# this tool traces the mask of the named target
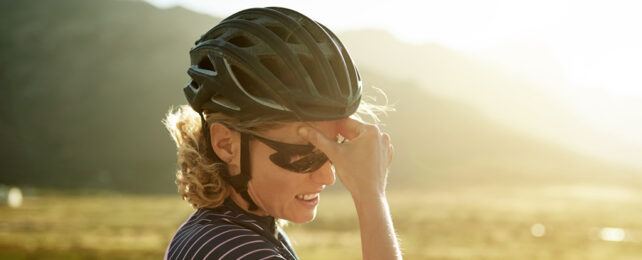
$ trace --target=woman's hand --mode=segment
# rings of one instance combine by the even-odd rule
[[[299,134],[320,150],[326,154],[333,165],[338,176],[348,191],[352,194],[353,198],[357,200],[367,196],[382,195],[385,193],[386,182],[388,171],[393,155],[393,147],[390,141],[390,137],[387,133],[383,132],[375,125],[367,124],[352,118],[348,118],[337,121],[340,134],[349,141],[341,143],[329,138],[317,130],[311,127],[300,127]]]
[[[395,233],[385,193],[388,170],[393,154],[393,148],[388,134],[380,131],[377,126],[364,123],[352,118],[348,118],[338,121],[339,133],[346,138],[347,142],[339,143],[327,137],[322,133],[311,127],[302,127],[298,130],[300,135],[326,154],[334,166],[337,174],[352,196],[355,204],[360,226],[363,259],[402,259],[401,253]]]

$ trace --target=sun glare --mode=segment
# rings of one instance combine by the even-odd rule
[[[375,28],[387,30],[403,41],[414,44],[435,43],[481,59],[489,64],[500,65],[503,71],[519,75],[535,82],[534,86],[562,104],[578,120],[577,126],[559,126],[572,132],[587,131],[573,136],[564,136],[556,132],[539,133],[541,137],[547,138],[587,153],[642,168],[642,164],[630,155],[642,150],[642,81],[638,74],[642,66],[642,34],[638,33],[642,18],[634,1],[619,0],[609,1],[551,0],[529,1],[491,0],[415,1],[403,0],[378,4],[364,1],[345,1],[331,0],[320,2],[308,2],[288,0],[271,1],[267,4],[261,1],[250,0],[230,1],[223,4],[208,1],[188,0],[145,0],[154,5],[163,8],[179,5],[198,12],[224,17],[244,8],[268,6],[286,6],[303,12],[336,31]],[[510,123],[520,129],[534,129],[534,125],[522,125],[518,117]],[[552,119],[544,124],[555,125],[556,121]]]
[[[433,42],[464,51],[473,52],[512,43],[528,44],[533,41],[543,42],[547,44],[564,68],[569,82],[583,86],[598,86],[615,95],[634,95],[642,98],[642,80],[636,75],[642,64],[642,34],[634,33],[642,22],[642,18],[631,1],[589,2],[576,0],[568,1],[518,1],[502,0],[482,1],[466,0],[444,1],[414,1],[404,0],[375,5],[364,1],[327,1],[322,4],[312,4],[295,1],[271,1],[268,5],[282,5],[297,9],[315,17],[333,29],[344,30],[371,27],[386,29],[404,41],[415,43]],[[146,0],[151,4],[163,8],[179,5],[194,10],[222,17],[244,8],[267,5],[263,2],[247,0],[229,2],[224,5],[207,1],[189,0]]]
[[[279,0],[266,5],[291,7],[315,17],[335,30],[345,30],[372,27],[386,29],[405,41],[418,44],[432,42],[469,52],[501,46],[507,43],[538,41],[544,42],[551,48],[566,71],[569,80],[580,85],[599,85],[616,94],[642,96],[642,81],[636,74],[642,63],[642,34],[634,33],[642,22],[642,18],[631,1],[590,2],[577,0],[557,1],[552,0],[536,1],[520,1],[500,0],[482,1],[466,0],[444,1],[414,1],[404,0],[379,4],[362,1],[342,1],[332,0],[317,4],[303,3],[299,1]],[[231,1],[223,5],[209,1],[187,0],[145,0],[158,7],[165,8],[179,5],[194,10],[222,17],[244,8],[266,6],[264,2],[251,0]]]

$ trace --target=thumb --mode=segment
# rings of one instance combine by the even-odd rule
[[[334,154],[334,153],[338,147],[338,143],[336,141],[332,140],[316,129],[309,127],[303,126],[298,129],[298,133],[301,137],[309,142],[328,156],[332,156],[329,154]]]

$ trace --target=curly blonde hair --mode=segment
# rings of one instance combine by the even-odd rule
[[[170,109],[163,122],[177,145],[178,169],[176,175],[176,183],[181,197],[196,208],[220,206],[231,193],[231,188],[221,176],[227,174],[228,166],[224,162],[216,161],[207,155],[208,144],[202,132],[201,118],[189,105],[182,105],[175,109]],[[208,124],[216,122],[221,123],[237,131],[250,132],[255,132],[277,126],[277,123],[270,122],[252,121],[240,122],[236,119],[219,113],[206,114],[205,118]]]
[[[170,109],[163,122],[170,133],[177,146],[178,168],[176,175],[176,182],[180,196],[195,208],[207,207],[211,208],[220,206],[231,193],[233,188],[221,177],[228,172],[228,166],[223,162],[215,161],[207,155],[208,144],[202,132],[201,117],[189,105],[182,105],[178,107]],[[241,121],[221,113],[210,113],[205,115],[205,120],[210,124],[217,122],[237,131],[256,134],[264,130],[275,128],[283,125],[283,123],[275,122],[269,118],[257,119],[249,121]],[[375,105],[362,100],[357,113],[369,116],[375,123],[380,121],[376,114],[394,110],[386,105]]]

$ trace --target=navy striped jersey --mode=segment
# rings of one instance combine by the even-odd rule
[[[222,205],[216,208],[200,208],[189,217],[187,221],[180,226],[169,245],[165,254],[165,259],[187,259],[281,259],[294,260],[298,259],[285,233],[277,226],[274,218],[269,216],[258,216],[247,212],[236,205],[229,197]]]

